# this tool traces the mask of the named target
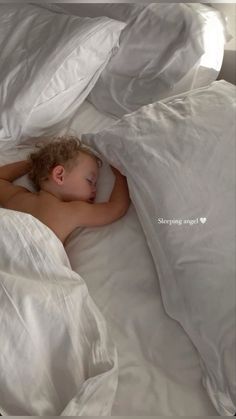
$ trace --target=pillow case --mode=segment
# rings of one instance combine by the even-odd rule
[[[81,18],[53,12],[34,5],[24,4],[0,4],[0,61],[1,65],[0,84],[0,103],[1,107],[0,132],[1,137],[21,139],[23,137],[56,133],[70,119],[91,90],[108,61],[118,46],[119,37],[125,23],[111,19],[107,17],[92,18]]]
[[[223,15],[211,7],[201,4],[182,3],[178,4],[152,3],[154,4],[63,4],[58,7],[65,12],[83,16],[93,16],[104,15],[125,21],[127,25],[122,32],[120,39],[120,47],[117,53],[109,62],[90,94],[88,98],[99,110],[120,117],[125,113],[129,113],[146,104],[195,88],[207,85],[216,79],[222,63],[224,48],[225,38],[229,39]]]
[[[93,147],[104,157],[127,177],[131,199],[134,204],[149,245],[159,277],[163,302],[167,313],[181,324],[198,350],[203,373],[203,384],[220,415],[233,415],[236,411],[236,377],[235,373],[236,357],[236,332],[235,235],[235,107],[236,87],[224,81],[217,81],[208,86],[143,107],[131,114],[127,115],[107,129],[95,134],[86,134],[82,136],[82,141]]]

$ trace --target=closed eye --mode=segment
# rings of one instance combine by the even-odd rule
[[[92,185],[93,183],[93,181],[91,179],[87,179],[88,183]],[[94,187],[95,185],[96,187],[96,182],[94,182]]]

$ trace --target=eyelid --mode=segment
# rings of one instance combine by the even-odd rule
[[[95,185],[96,187],[97,183],[95,180],[95,183],[92,179],[88,178],[87,179],[90,183]]]

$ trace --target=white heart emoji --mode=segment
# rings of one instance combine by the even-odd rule
[[[203,225],[205,223],[207,219],[204,217],[205,218],[200,218],[200,221]]]

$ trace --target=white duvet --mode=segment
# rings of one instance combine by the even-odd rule
[[[97,416],[110,414],[117,386],[117,357],[116,350],[109,337],[103,317],[88,293],[87,287],[80,275],[72,271],[68,257],[61,242],[51,230],[31,215],[0,208],[0,340],[1,344],[0,361],[0,413],[8,415],[32,415]]]

